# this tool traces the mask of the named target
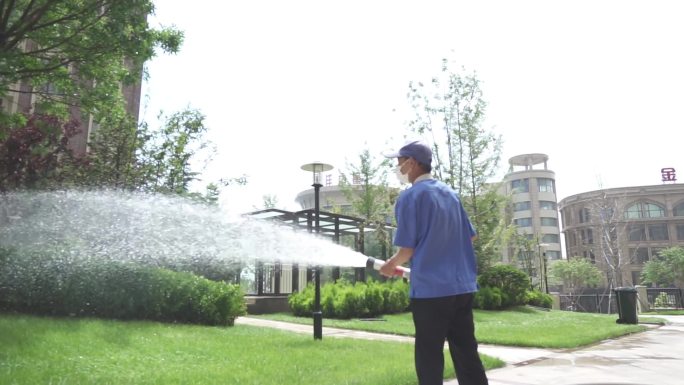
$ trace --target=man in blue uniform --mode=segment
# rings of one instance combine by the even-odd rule
[[[478,345],[475,337],[472,307],[473,296],[477,289],[477,264],[472,242],[476,234],[456,192],[444,183],[431,178],[432,151],[426,144],[420,141],[413,141],[406,144],[396,152],[384,156],[397,159],[396,173],[403,183],[411,182],[412,186],[401,193],[396,203],[395,212],[398,227],[395,234],[394,245],[400,248],[379,271],[386,276],[391,276],[396,267],[410,261],[411,274],[410,283],[411,307],[415,329],[415,366],[420,385],[434,385],[443,383],[444,358],[443,353],[444,341],[448,341],[450,353],[460,385],[479,385],[488,384],[483,366],[478,354]]]

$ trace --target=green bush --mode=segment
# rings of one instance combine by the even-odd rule
[[[388,314],[397,313],[405,311],[409,306],[410,301],[409,296],[409,285],[405,280],[395,279],[397,280],[386,281],[383,287],[383,298],[384,302],[383,313]]]
[[[553,299],[551,295],[541,292],[537,290],[527,290],[526,296],[525,303],[529,305],[550,309],[553,303]]]
[[[525,304],[526,294],[530,287],[530,280],[526,273],[512,266],[502,264],[490,267],[478,276],[478,282],[481,287],[499,288],[501,296],[501,307],[504,308],[512,306]]]
[[[355,317],[373,317],[383,314],[395,313],[405,311],[409,305],[408,294],[408,284],[400,280],[389,280],[385,282],[379,282],[370,280],[366,283],[360,282],[352,284],[345,280],[341,280],[336,283],[329,283],[321,286],[321,310],[324,317],[329,318],[349,319]],[[295,316],[309,316],[313,313],[314,295],[314,289],[313,284],[309,284],[303,291],[291,294],[288,299],[290,307]]]
[[[500,309],[502,304],[502,294],[500,289],[496,287],[482,287],[479,291],[475,293],[473,301],[473,307],[486,310],[493,310]]]
[[[18,256],[6,250],[0,252],[0,309],[36,314],[87,316],[118,319],[145,319],[172,322],[182,322],[215,325],[232,325],[236,317],[246,313],[243,295],[238,286],[209,280],[192,274],[99,259],[72,261],[58,260],[42,254],[35,254]]]

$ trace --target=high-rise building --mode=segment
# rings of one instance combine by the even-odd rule
[[[535,153],[518,155],[509,159],[509,171],[504,177],[500,190],[501,194],[510,198],[510,205],[507,213],[520,234],[525,236],[530,242],[531,248],[524,257],[520,254],[521,250],[513,244],[507,245],[503,249],[503,262],[518,265],[523,264],[522,258],[527,258],[535,271],[540,272],[533,274],[539,279],[543,273],[540,268],[546,268],[546,261],[562,259],[556,192],[555,173],[547,168],[548,158],[546,154]]]

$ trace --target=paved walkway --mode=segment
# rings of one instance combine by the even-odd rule
[[[499,358],[507,363],[506,367],[487,371],[490,385],[667,385],[684,384],[684,316],[657,316],[669,320],[669,325],[655,328],[646,332],[610,340],[583,349],[544,349],[497,346],[481,344],[479,352]],[[337,338],[358,338],[362,339],[413,342],[413,337],[399,336],[323,327],[323,336]],[[312,325],[302,325],[240,316],[235,323],[274,328],[312,335]],[[444,383],[450,385],[457,385],[456,379]]]

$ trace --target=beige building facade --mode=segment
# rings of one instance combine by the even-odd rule
[[[519,233],[536,243],[535,253],[549,261],[562,259],[556,189],[555,173],[548,168],[548,155],[538,153],[518,155],[509,159],[509,171],[504,178],[499,191],[502,195],[510,197],[509,213],[513,224],[517,227]],[[511,247],[503,247],[503,262],[513,264],[517,261],[516,250]],[[539,264],[544,264],[543,258]]]
[[[659,185],[616,188],[593,191],[566,197],[559,204],[561,214],[566,253],[568,257],[581,257],[586,258],[596,265],[604,274],[604,283],[606,287],[612,287],[636,285],[641,283],[640,275],[644,264],[658,255],[661,250],[674,246],[684,246],[684,184],[664,184]]]

